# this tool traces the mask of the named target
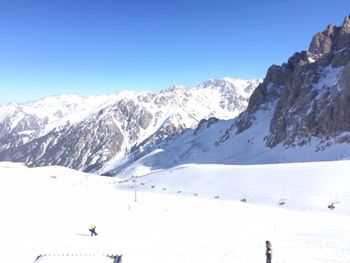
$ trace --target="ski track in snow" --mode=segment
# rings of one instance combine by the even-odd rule
[[[303,262],[307,263],[330,262],[350,262],[350,178],[348,174],[350,161],[316,163],[242,166],[208,165],[185,165],[169,170],[154,171],[146,176],[120,183],[116,179],[89,175],[61,167],[27,168],[20,164],[0,163],[0,198],[2,214],[0,221],[2,228],[0,239],[1,245],[0,262],[13,263],[33,262],[39,254],[51,254],[36,262],[100,262],[113,262],[103,254],[123,254],[123,262],[169,263],[174,262],[203,263],[208,262],[265,262],[265,240],[271,240],[273,247],[273,263]],[[98,237],[90,237],[88,229],[91,223],[97,224]],[[339,201],[334,210],[326,209],[329,201]],[[285,197],[285,206],[279,206],[278,202],[281,197]],[[247,203],[239,202],[240,197],[246,197]],[[135,202],[134,183],[136,187],[137,202]],[[61,256],[78,254],[83,256]]]

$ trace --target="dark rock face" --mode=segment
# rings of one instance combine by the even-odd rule
[[[0,159],[5,160],[20,161],[30,163],[34,165],[60,165],[77,169],[89,172],[93,172],[101,168],[104,162],[109,160],[122,151],[126,140],[131,143],[135,143],[140,135],[140,130],[148,127],[153,118],[152,114],[143,107],[130,100],[121,100],[116,104],[100,110],[95,114],[77,123],[72,125],[68,123],[60,128],[59,130],[55,129],[43,136],[39,136],[26,143],[20,143],[18,132],[29,130],[37,130],[45,126],[44,124],[30,115],[25,115],[11,131],[6,125],[6,120],[0,124],[4,125],[1,130],[3,134],[1,140],[8,143],[3,145],[4,150],[0,152]]]
[[[336,136],[344,132],[350,131],[350,17],[346,17],[342,26],[337,27],[330,24],[324,32],[315,34],[311,42],[309,51],[297,52],[283,66],[272,66],[268,71],[263,83],[259,85],[252,95],[246,112],[236,119],[237,133],[243,132],[250,127],[256,111],[266,109],[274,105],[274,111],[269,128],[269,132],[265,138],[266,146],[273,147],[283,142],[286,147],[307,144],[312,137],[326,138],[330,136]]]
[[[1,159],[6,160],[13,160],[30,163],[37,166],[50,164],[51,165],[60,165],[88,171],[95,170],[101,166],[101,162],[107,159],[112,158],[115,153],[121,150],[121,146],[124,138],[118,127],[112,125],[108,121],[100,120],[95,123],[92,119],[89,123],[80,123],[76,125],[63,127],[60,131],[53,131],[46,135],[33,140],[18,147],[13,147],[1,152]],[[105,136],[108,132],[114,136]]]
[[[204,119],[200,121],[198,125],[193,134],[196,135],[203,129],[208,128],[212,125],[218,122],[219,120],[217,118],[213,117],[209,118],[208,120]]]
[[[334,35],[334,34],[337,30],[337,28],[336,27],[332,25],[328,25],[326,30],[322,32],[317,33],[313,38],[310,44],[309,51],[310,52],[314,54],[320,54],[322,55],[330,53],[333,51]]]
[[[321,33],[317,33],[313,38],[308,51],[316,55],[323,55],[336,52],[341,50],[349,48],[350,44],[350,16],[346,16],[343,23],[339,28],[333,25],[328,25],[325,31]]]
[[[7,116],[0,124],[0,151],[10,147],[15,147],[19,146],[23,144],[30,138],[30,134],[26,133],[26,131],[31,131],[36,130],[46,123],[46,119],[42,120],[35,116],[30,114],[23,114],[23,112],[15,112],[15,116],[20,115],[24,115],[13,127],[11,119]]]

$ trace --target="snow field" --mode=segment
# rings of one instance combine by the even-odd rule
[[[96,255],[107,254],[123,254],[123,262],[170,262],[207,263],[218,262],[264,262],[265,240],[271,240],[273,247],[273,262],[283,263],[296,262],[350,262],[350,225],[347,195],[339,195],[340,202],[333,211],[324,207],[323,200],[315,198],[305,206],[299,205],[299,196],[311,196],[326,185],[332,184],[325,190],[346,188],[349,181],[345,172],[349,162],[298,164],[241,167],[213,165],[189,165],[179,167],[170,171],[158,171],[144,177],[137,178],[137,202],[134,202],[133,182],[117,183],[115,179],[89,175],[59,167],[31,168],[0,168],[0,196],[2,212],[0,223],[3,228],[0,237],[1,248],[0,262],[15,263],[33,262],[39,254],[94,254],[88,259],[84,257],[61,257],[59,262],[105,262]],[[269,194],[260,190],[269,185],[271,193],[283,184],[283,190],[291,194],[286,199],[286,206],[279,206],[272,202]],[[96,224],[99,235],[95,237],[89,236],[88,229],[91,223]],[[300,176],[308,173],[306,169],[312,169],[315,175],[320,176],[320,181]],[[58,262],[58,257],[41,258],[39,262]],[[247,196],[247,203],[242,203],[236,198],[242,195]],[[231,194],[233,184],[235,190],[241,189],[239,195]],[[305,185],[295,195],[293,189],[301,185]],[[221,193],[220,198],[214,199],[212,193]],[[327,173],[327,167],[333,168],[333,174]],[[166,185],[168,190],[162,191],[161,185]],[[284,175],[293,179],[283,180]],[[198,196],[191,195],[196,189]],[[281,178],[277,181],[277,172]],[[144,184],[142,189],[140,184],[141,180]],[[180,186],[182,191],[177,193]]]
[[[332,162],[324,162],[266,165],[200,165],[192,164],[179,166],[166,170],[154,170],[143,176],[137,177],[137,191],[156,192],[156,193],[195,196],[211,199],[217,197],[225,200],[238,201],[244,198],[250,203],[279,207],[279,202],[284,201],[284,208],[303,211],[329,212],[327,206],[332,202],[339,202],[334,213],[350,214],[350,176],[346,176],[350,168],[350,161],[334,161]],[[130,189],[135,186],[131,179],[129,182],[121,183],[120,186],[125,189]],[[147,167],[140,166],[130,171],[145,171]]]

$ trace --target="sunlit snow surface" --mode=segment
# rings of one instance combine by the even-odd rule
[[[40,258],[37,262],[92,262],[113,262],[102,255],[123,254],[123,263],[157,263],[186,262],[190,263],[235,262],[245,263],[264,262],[265,241],[270,240],[273,246],[273,262],[306,262],[350,262],[350,161],[273,165],[238,166],[212,165],[186,165],[167,170],[158,170],[132,181],[120,182],[113,178],[98,177],[59,167],[29,168],[9,163],[0,163],[1,247],[0,262],[9,263],[34,262],[39,254],[53,255]],[[96,224],[98,236],[90,237],[88,229],[91,223]],[[329,202],[336,202],[334,211],[327,208]],[[136,185],[136,202],[133,186]],[[247,203],[239,202],[246,197]],[[282,200],[285,204],[279,205]]]

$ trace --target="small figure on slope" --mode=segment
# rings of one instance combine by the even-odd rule
[[[272,253],[272,246],[270,242],[271,241],[266,241],[266,254],[265,252],[266,258],[266,263],[271,263]]]
[[[91,232],[91,236],[96,235],[94,236],[98,235],[96,232],[96,226],[93,224],[91,224],[89,231]]]

